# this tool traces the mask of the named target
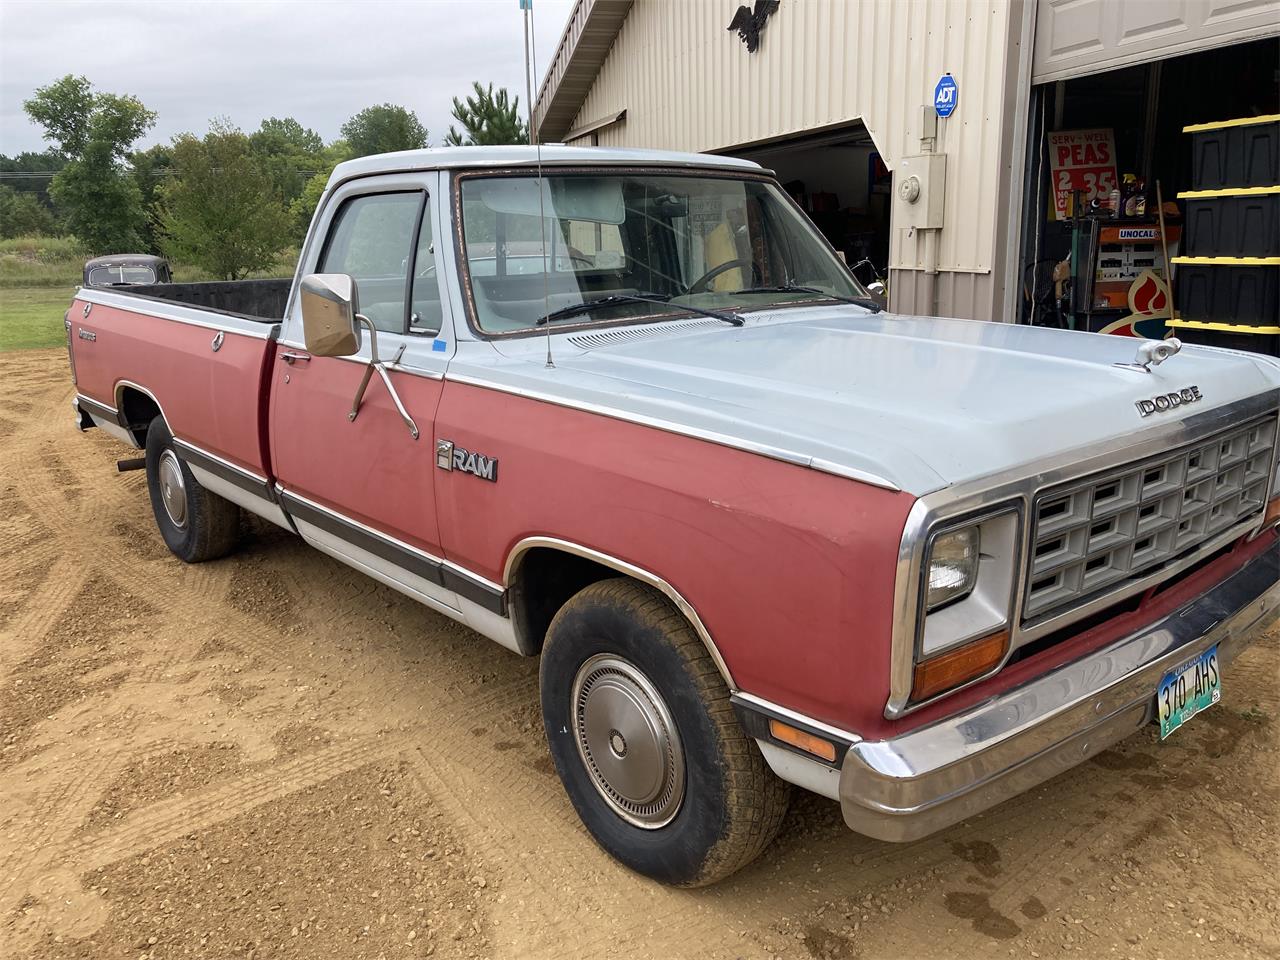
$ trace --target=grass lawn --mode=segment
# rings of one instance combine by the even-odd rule
[[[73,238],[21,237],[0,241],[0,351],[57,347],[65,344],[63,317],[81,281],[84,261],[89,255]],[[249,274],[254,278],[292,277],[298,250],[288,249],[281,252],[275,263],[262,271]],[[174,282],[188,282],[214,279],[206,272],[190,264],[174,264]]]
[[[56,347],[65,344],[63,317],[74,296],[75,284],[63,286],[39,286],[0,288],[0,352],[14,350]]]

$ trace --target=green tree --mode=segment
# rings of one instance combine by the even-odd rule
[[[91,120],[96,98],[88,78],[68,75],[46,86],[36,89],[32,97],[24,103],[24,109],[32,120],[45,128],[44,139],[53,142],[58,153],[66,159],[78,158],[87,147]]]
[[[22,236],[50,236],[56,233],[56,222],[52,213],[37,197],[34,192],[20,192],[8,186],[0,185],[0,239],[6,239]]]
[[[300,245],[305,238],[314,212],[323,194],[329,178],[335,166],[339,163],[351,158],[350,148],[344,140],[338,140],[323,149],[315,167],[316,172],[308,178],[298,196],[293,199],[289,206],[293,242]]]
[[[52,179],[50,191],[56,207],[65,212],[66,227],[91,251],[97,253],[136,251],[145,245],[146,221],[141,192],[134,179],[122,169],[108,145],[91,141],[80,159],[72,161]]]
[[[307,179],[316,174],[323,165],[324,145],[320,135],[291,118],[278,119],[273,117],[263,121],[259,129],[249,137],[251,147],[255,155],[260,158],[277,194],[287,206],[301,194]]]
[[[385,103],[366,108],[349,119],[341,128],[342,134],[349,146],[353,157],[360,157],[374,154],[428,147],[428,132],[422,125],[414,113],[401,106]]]
[[[329,173],[318,173],[307,180],[300,195],[294,200],[289,209],[293,235],[298,238],[304,238],[308,229],[312,218],[327,185]]]
[[[144,151],[136,151],[128,156],[131,174],[140,192],[145,217],[143,231],[146,249],[151,252],[159,252],[160,237],[157,220],[159,213],[160,189],[171,171],[173,159],[171,146],[165,144],[157,144]]]
[[[52,202],[48,190],[52,177],[66,165],[66,159],[56,150],[51,149],[40,152],[25,151],[12,157],[0,155],[0,174],[10,174],[3,179],[5,183],[19,193],[30,193],[36,196],[42,204],[52,210]]]
[[[223,121],[215,121],[203,140],[189,134],[176,138],[173,147],[173,174],[160,188],[161,249],[174,260],[192,263],[224,279],[239,279],[270,266],[289,241],[290,220],[282,201],[274,194],[272,183],[259,158],[253,154],[248,136]]]
[[[49,192],[58,208],[65,212],[67,227],[91,250],[98,253],[136,248],[144,242],[146,219],[138,186],[123,164],[131,145],[154,125],[155,117],[136,97],[94,92],[87,78],[68,75],[36,91],[23,105],[28,115],[45,129],[45,138],[67,162],[50,183]]]
[[[462,132],[451,125],[443,143],[450,146],[522,144],[529,143],[528,128],[519,115],[519,97],[509,100],[507,89],[501,88],[495,93],[491,82],[486,89],[478,82],[473,82],[474,93],[463,102],[454,96],[452,115],[462,126]]]

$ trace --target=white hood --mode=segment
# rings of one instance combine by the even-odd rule
[[[553,336],[554,367],[546,368],[542,339],[504,341],[497,351],[461,351],[450,371],[502,382],[510,387],[651,420],[688,426],[697,433],[725,436],[749,447],[776,448],[857,474],[875,475],[917,496],[1160,423],[1160,412],[1143,419],[1136,402],[1198,386],[1197,413],[1280,387],[1280,367],[1266,357],[1190,346],[1147,373],[1116,364],[1133,362],[1140,340],[999,323],[872,314],[853,306],[793,309],[749,317],[741,329],[711,321],[615,331],[618,341],[593,346],[591,337]]]

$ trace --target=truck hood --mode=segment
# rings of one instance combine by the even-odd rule
[[[1157,412],[1143,419],[1136,403],[1197,386],[1196,413],[1280,387],[1280,367],[1265,357],[1189,345],[1150,372],[1116,366],[1135,361],[1138,339],[1008,324],[876,314],[841,305],[750,315],[741,329],[706,320],[554,337],[555,367],[529,363],[530,340],[501,354],[523,354],[522,388],[661,424],[671,424],[745,447],[770,450],[838,472],[875,479],[918,495],[1105,440],[1129,435],[1179,414]]]

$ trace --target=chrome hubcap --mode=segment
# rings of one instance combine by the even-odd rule
[[[632,664],[615,655],[597,655],[587,660],[577,671],[571,692],[577,749],[596,789],[616,813],[633,825],[654,830],[670,822],[678,811],[685,791],[685,770],[680,737],[664,700],[646,676]]]
[[[187,498],[181,465],[173,450],[166,450],[160,455],[158,467],[158,477],[162,501],[169,519],[176,528],[185,528],[187,521]]]

